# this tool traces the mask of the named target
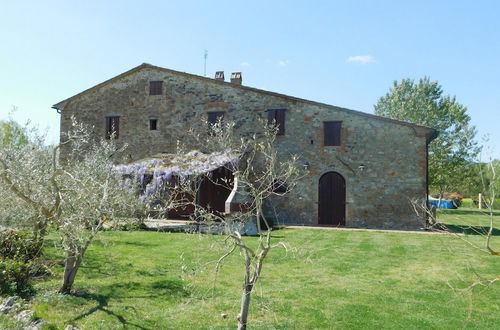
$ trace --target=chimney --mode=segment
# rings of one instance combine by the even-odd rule
[[[217,71],[215,74],[215,80],[222,81],[224,81],[225,77],[224,79],[224,71]]]
[[[242,85],[242,76],[241,72],[233,72],[231,75],[231,83],[239,85]]]

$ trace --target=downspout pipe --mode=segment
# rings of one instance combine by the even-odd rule
[[[426,205],[428,209],[430,207],[429,200],[429,145],[431,141],[432,141],[439,136],[439,131],[437,130],[433,130],[432,134],[427,137],[426,142],[426,147],[425,145],[426,151]]]

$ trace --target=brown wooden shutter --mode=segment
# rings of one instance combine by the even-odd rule
[[[276,117],[275,115],[276,121],[276,125],[278,125],[278,130],[277,135],[284,135],[285,133],[285,110],[276,110]]]
[[[274,122],[276,118],[275,119],[276,111],[277,110],[271,110],[273,109],[269,110],[268,111],[268,123],[269,125],[273,125]]]
[[[112,128],[112,132],[114,133],[114,137],[117,139],[119,136],[119,117],[113,117]]]
[[[334,121],[332,122],[324,122],[324,145],[327,146],[340,146],[341,144],[341,126],[342,122],[340,121]]]
[[[268,124],[270,125],[274,125],[278,127],[277,135],[284,135],[285,133],[285,109],[269,109],[268,111],[267,109],[268,115]]]
[[[161,95],[162,93],[162,85],[163,81],[151,81],[150,84],[150,95]]]
[[[112,116],[110,117],[106,117],[106,133],[105,137],[106,139],[110,139],[113,135],[114,132],[114,137],[116,140],[119,136],[119,117],[117,116]]]

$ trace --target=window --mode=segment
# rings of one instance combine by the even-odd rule
[[[150,118],[149,121],[149,129],[152,130],[157,130],[158,128],[158,119],[156,118]]]
[[[285,109],[269,109],[268,112],[268,124],[270,125],[274,125],[278,128],[277,135],[284,135],[285,133]]]
[[[105,138],[107,139],[111,139],[112,137],[116,140],[119,136],[119,116],[110,116],[106,117],[106,131]]]
[[[341,144],[341,126],[342,122],[340,121],[333,121],[329,122],[324,122],[324,146],[340,146]]]
[[[209,112],[208,115],[208,120],[207,118],[208,123],[213,125],[213,124],[217,123],[217,122],[219,119],[219,117],[221,121],[224,117],[225,112]]]
[[[275,193],[282,194],[286,193],[290,190],[289,189],[288,185],[284,181],[277,179],[275,181],[274,179],[272,186],[270,190]]]
[[[163,81],[150,81],[150,88],[149,95],[162,95],[162,85]]]

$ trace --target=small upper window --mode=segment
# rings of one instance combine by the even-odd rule
[[[220,121],[221,120],[224,118],[225,112],[210,112],[209,111],[207,120],[209,124],[216,124],[220,117]]]
[[[270,125],[274,125],[278,128],[277,135],[284,135],[285,133],[285,109],[269,109],[268,112],[268,124]]]
[[[150,86],[149,95],[161,95],[162,93],[162,87],[163,81],[150,81]]]
[[[340,146],[341,144],[341,130],[342,122],[340,121],[332,121],[328,122],[324,122],[324,146]]]
[[[152,130],[158,130],[158,119],[156,118],[150,118],[149,121],[149,129]]]
[[[106,139],[110,139],[112,138],[117,139],[119,136],[119,116],[110,116],[106,117],[106,128],[105,137]]]

